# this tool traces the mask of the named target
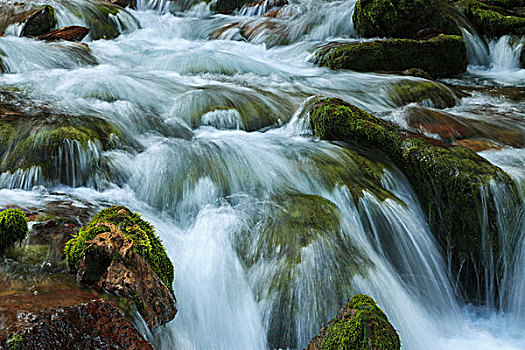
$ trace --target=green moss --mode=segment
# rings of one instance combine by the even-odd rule
[[[403,80],[394,84],[389,96],[399,107],[411,103],[416,102],[421,103],[425,101],[430,101],[433,107],[440,108],[448,108],[453,107],[456,103],[457,99],[454,93],[444,85],[436,82],[428,81]]]
[[[458,75],[466,71],[467,63],[466,45],[463,39],[458,36],[441,35],[427,40],[393,39],[359,43],[353,43],[342,46],[328,47],[317,52],[315,60],[319,65],[334,69],[349,69],[362,72],[371,71],[378,71],[387,72],[394,71],[399,72],[413,68],[421,69],[427,72],[433,77]]]
[[[489,35],[496,36],[511,34],[521,35],[525,34],[525,17],[521,16],[516,13],[498,6],[494,6],[474,0],[462,0],[455,3],[458,9],[484,33]]]
[[[345,307],[346,308],[355,310],[355,316],[350,313],[344,313],[341,318],[334,318],[324,332],[320,350],[391,350],[400,349],[400,340],[396,331],[389,322],[386,316],[376,304],[374,300],[368,296],[359,294],[353,297]]]
[[[25,348],[23,334],[15,334],[8,337],[8,338],[6,343],[7,347],[11,348],[14,350],[22,350]]]
[[[413,38],[420,30],[428,28],[440,28],[444,34],[460,35],[460,31],[456,23],[447,13],[446,8],[449,6],[439,1],[429,0],[358,0],[355,6],[353,17],[354,24],[359,35],[363,37],[382,37],[405,38]]]
[[[76,271],[79,266],[81,257],[85,247],[85,242],[94,238],[101,233],[109,231],[109,227],[104,225],[97,225],[101,223],[108,223],[116,225],[129,238],[134,242],[133,248],[135,252],[141,255],[150,265],[153,270],[168,288],[173,292],[172,287],[174,276],[174,271],[173,266],[164,248],[160,239],[154,231],[154,227],[149,223],[145,221],[137,214],[122,206],[113,206],[100,212],[70,240],[66,244],[65,248],[66,260],[68,267],[71,271]],[[99,270],[98,267],[94,270]]]
[[[422,138],[411,138],[399,131],[396,127],[338,99],[326,99],[318,102],[311,114],[311,126],[319,137],[329,140],[341,140],[354,145],[368,148],[375,152],[380,152],[389,157],[407,177],[418,196],[433,232],[444,250],[449,252],[453,271],[460,276],[465,289],[475,293],[478,287],[478,271],[483,264],[491,264],[483,260],[488,248],[497,251],[498,239],[494,203],[482,203],[484,191],[491,181],[500,181],[514,191],[513,181],[503,171],[468,149],[461,147],[443,148],[447,145],[437,146]],[[488,206],[489,217],[487,228],[481,217],[485,209],[484,205]],[[482,242],[482,230],[487,230],[489,238]],[[494,256],[493,266],[500,266],[498,257]]]
[[[16,209],[6,209],[0,213],[0,251],[16,243],[21,241],[25,238],[28,233],[28,221],[25,215],[22,210]]]
[[[525,7],[525,0],[485,0],[484,3],[491,5],[507,8],[520,7]]]

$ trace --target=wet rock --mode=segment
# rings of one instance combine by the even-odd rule
[[[399,336],[393,326],[391,325],[386,316],[371,297],[361,294],[357,294],[351,299],[326,326],[322,328],[320,332],[310,343],[305,350],[333,350],[348,349],[395,350],[401,348],[401,344]]]
[[[277,11],[284,6],[288,4],[288,0],[255,0],[257,1],[252,1],[243,6],[240,12],[242,15],[257,16],[265,15],[267,13]]]
[[[492,36],[499,36],[511,34],[521,35],[525,34],[525,16],[511,10],[502,7],[489,5],[487,3],[475,0],[462,0],[455,3],[455,5],[460,12],[474,24],[475,24],[480,32]]]
[[[433,80],[433,78],[425,71],[421,69],[416,68],[413,68],[405,70],[401,73],[404,75],[416,77],[425,79],[429,80]]]
[[[21,32],[21,36],[35,37],[46,33],[50,31],[56,26],[57,22],[55,16],[55,11],[50,5],[45,5],[45,6],[31,15],[27,20]]]
[[[489,140],[467,139],[461,139],[463,140],[458,140],[454,142],[453,141],[453,145],[465,147],[470,149],[475,152],[480,152],[488,150],[500,150],[501,146]]]
[[[357,43],[351,43],[347,45],[325,48],[318,51],[315,56],[315,62],[321,66],[325,66],[334,69],[349,69],[361,72],[376,71],[382,72],[391,71],[403,71],[408,69],[417,68],[425,71],[433,77],[441,77],[457,75],[466,71],[467,61],[466,46],[462,38],[458,36],[446,36],[442,35],[424,41],[405,39],[394,39]]]
[[[108,2],[112,4],[117,5],[123,8],[127,8],[128,7],[132,9],[135,9],[137,5],[137,0],[105,0]]]
[[[407,80],[392,84],[392,89],[388,96],[399,106],[402,106],[411,103],[416,102],[429,105],[440,109],[453,107],[458,100],[453,91],[452,91],[444,85],[440,83],[431,81]]]
[[[77,290],[64,290],[53,293],[42,295],[0,296],[0,313],[5,326],[0,331],[0,347],[7,346],[23,345],[22,349],[153,349],[151,345],[142,337],[135,327],[128,322],[120,313],[116,306],[112,303],[96,297],[91,294]]]
[[[41,40],[50,41],[58,41],[62,40],[75,42],[79,42],[89,33],[89,29],[84,27],[78,26],[68,26],[61,28],[39,36],[37,38]]]
[[[173,319],[177,311],[172,290],[173,276],[173,266],[166,253],[159,239],[155,234],[151,225],[143,220],[136,214],[123,207],[113,207],[102,211],[70,241],[66,244],[65,251],[68,265],[70,269],[77,272],[77,280],[99,290],[103,290],[128,299],[134,302],[139,312],[144,318],[150,330]]]
[[[407,177],[419,199],[433,233],[443,249],[450,257],[451,269],[469,296],[474,299],[479,293],[483,294],[483,277],[476,273],[483,267],[494,266],[498,276],[501,266],[495,256],[492,261],[486,260],[483,253],[488,245],[495,248],[499,246],[496,210],[493,203],[487,203],[488,209],[482,201],[484,188],[491,181],[497,181],[506,186],[513,195],[508,199],[518,201],[513,182],[507,174],[470,150],[463,147],[457,147],[402,131],[392,124],[371,115],[339,99],[326,99],[318,102],[310,114],[311,126],[317,137],[328,140],[339,140],[387,155]],[[479,214],[488,211],[487,222],[481,221]]]
[[[236,10],[237,10],[241,8],[246,4],[250,2],[250,0],[215,0],[215,1],[211,6],[211,10],[217,13],[224,14],[231,14]]]
[[[354,24],[357,31],[360,36],[369,38],[376,37],[407,38],[415,38],[420,31],[429,28],[435,28],[442,33],[454,35],[462,35],[453,18],[447,12],[449,5],[443,2],[435,0],[400,0],[396,1],[386,0],[358,0],[355,6],[353,17]]]

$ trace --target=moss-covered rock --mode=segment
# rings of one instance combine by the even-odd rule
[[[462,0],[455,3],[455,5],[459,11],[473,23],[475,24],[482,33],[493,36],[499,36],[509,34],[514,34],[521,35],[525,34],[525,16],[502,7],[489,5],[489,4],[475,0]]]
[[[0,251],[14,244],[23,240],[26,236],[28,232],[28,221],[26,217],[22,211],[18,209],[6,209],[0,213]]]
[[[452,90],[451,90],[441,83],[431,81],[409,80],[403,80],[392,85],[392,89],[389,94],[390,97],[399,107],[411,103],[416,102],[429,105],[436,108],[448,108],[452,107],[456,104],[457,98]]]
[[[491,181],[502,181],[511,191],[515,189],[511,179],[500,169],[470,150],[462,147],[454,147],[429,139],[402,132],[395,126],[371,115],[339,99],[326,99],[318,102],[310,114],[311,126],[318,137],[328,140],[339,140],[362,147],[367,147],[376,152],[381,152],[390,158],[407,177],[418,196],[431,228],[442,248],[450,254],[452,271],[459,276],[458,279],[471,297],[475,297],[483,285],[479,271],[493,263],[497,271],[500,266],[497,256],[493,256],[493,261],[485,261],[487,251],[497,251],[498,237],[494,203],[483,203],[485,189]],[[489,211],[486,223],[482,218],[484,211]],[[488,233],[488,238],[483,238],[484,230]]]
[[[329,323],[325,328],[324,326],[318,336],[312,340],[306,350],[398,350],[401,346],[400,338],[397,332],[389,322],[386,316],[371,297],[361,294],[357,294],[349,301]]]
[[[357,43],[351,43],[343,46],[329,47],[317,51],[315,60],[317,64],[334,69],[349,69],[361,72],[374,71],[384,72],[395,71],[402,71],[413,68],[422,69],[434,77],[442,77],[460,74],[466,71],[467,63],[467,58],[465,42],[461,37],[441,35],[428,40],[394,39]]]
[[[155,233],[154,228],[151,224],[144,220],[137,214],[122,206],[113,206],[100,212],[70,240],[66,243],[65,250],[67,266],[72,271],[76,271],[79,266],[81,257],[86,247],[85,242],[93,239],[98,235],[110,230],[109,225],[98,225],[102,223],[108,223],[117,226],[125,236],[132,240],[133,244],[133,250],[147,261],[153,270],[172,293],[173,291],[172,287],[174,276],[174,270],[173,265],[166,252],[159,237]]]
[[[21,33],[21,36],[35,37],[47,33],[56,27],[57,23],[55,16],[55,11],[50,5],[45,5],[40,9],[33,13],[26,21]]]
[[[460,35],[460,30],[452,17],[446,13],[447,4],[437,0],[358,0],[355,6],[353,17],[355,27],[359,35],[363,37],[382,37],[405,38],[415,38],[417,33],[421,30],[428,28],[438,28],[444,34]]]

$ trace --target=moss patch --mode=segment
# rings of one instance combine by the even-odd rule
[[[81,257],[85,247],[85,242],[94,238],[99,234],[105,232],[109,232],[110,228],[106,225],[97,225],[100,223],[109,223],[117,226],[128,237],[134,242],[133,248],[135,252],[142,256],[150,265],[152,269],[172,293],[173,291],[172,287],[174,276],[174,268],[164,248],[160,239],[156,234],[152,225],[143,219],[137,214],[122,206],[113,206],[100,212],[70,240],[66,243],[65,250],[67,266],[72,271],[76,271],[79,266]],[[94,269],[95,272],[101,269]]]
[[[442,77],[460,74],[466,71],[467,63],[466,45],[463,39],[458,36],[441,35],[427,40],[393,39],[359,43],[353,43],[342,46],[330,47],[317,51],[315,60],[317,64],[334,69],[349,69],[362,72],[371,71],[402,71],[413,68],[424,70],[434,77]]]
[[[454,93],[444,85],[436,82],[428,81],[423,81],[405,80],[394,84],[389,96],[399,107],[410,103],[417,102],[419,103],[430,102],[433,107],[440,108],[448,108],[453,107],[456,103],[457,99]]]
[[[400,340],[396,331],[389,322],[386,316],[370,296],[359,294],[352,297],[350,302],[345,305],[345,309],[350,311],[339,315],[331,321],[329,325],[324,331],[322,335],[322,341],[320,345],[320,350],[393,350],[400,349]]]
[[[25,215],[21,210],[17,209],[6,209],[0,213],[0,251],[16,243],[21,241],[25,238],[28,233],[28,221]]]

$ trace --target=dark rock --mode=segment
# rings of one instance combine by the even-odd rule
[[[440,83],[432,81],[408,80],[404,80],[392,84],[392,89],[389,94],[391,98],[399,107],[407,104],[416,102],[421,103],[428,103],[432,105],[432,107],[443,109],[453,107],[458,100],[453,91],[448,88],[444,85]]]
[[[127,8],[128,7],[132,9],[135,9],[137,5],[137,0],[105,0],[112,4],[117,5],[123,8]]]
[[[319,334],[311,341],[305,350],[339,350],[344,349],[397,350],[401,348],[401,344],[398,333],[389,322],[386,316],[371,297],[361,294],[357,294],[351,299],[326,326],[322,328]]]
[[[412,68],[410,69],[405,70],[401,73],[404,75],[417,77],[429,80],[433,80],[433,78],[425,71],[421,69],[416,68]]]
[[[211,10],[218,13],[223,14],[231,14],[236,10],[240,9],[241,8],[246,4],[250,2],[250,0],[216,0],[216,2],[211,6]]]
[[[354,24],[357,31],[360,36],[369,38],[374,37],[409,38],[415,38],[418,32],[426,28],[436,28],[442,33],[454,35],[462,35],[454,19],[448,13],[449,5],[438,0],[358,0],[355,6],[353,17]]]
[[[50,41],[56,41],[63,40],[68,41],[79,42],[89,33],[89,29],[84,27],[78,26],[68,26],[61,28],[39,36],[37,38],[41,40]]]
[[[374,71],[402,71],[413,68],[424,70],[434,77],[441,77],[457,75],[466,71],[467,63],[467,54],[464,40],[458,36],[446,36],[442,35],[425,41],[406,39],[394,39],[357,43],[351,43],[347,45],[321,49],[316,53],[315,60],[319,65],[328,67],[332,69],[349,69],[361,72]]]
[[[32,37],[42,35],[50,31],[56,26],[57,22],[55,16],[55,12],[53,8],[49,5],[45,5],[45,6],[30,16],[27,20],[21,32],[21,36],[25,36]]]

